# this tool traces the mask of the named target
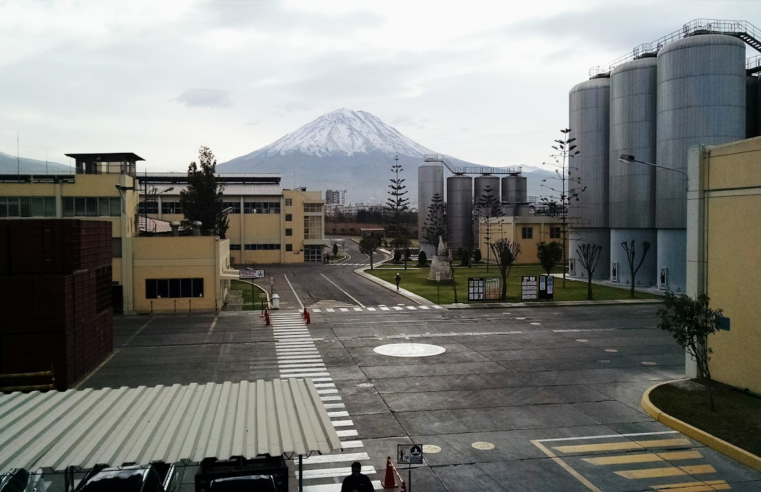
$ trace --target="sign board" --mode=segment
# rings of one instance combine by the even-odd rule
[[[521,300],[538,300],[538,294],[537,290],[538,284],[538,280],[537,276],[522,276],[521,285]]]
[[[721,316],[717,316],[715,322],[716,320],[716,328],[720,330],[730,331],[730,319],[729,317]]]
[[[485,300],[501,300],[501,279],[498,277],[485,278],[484,297]]]
[[[423,446],[419,444],[397,444],[397,464],[423,464]]]
[[[267,294],[263,292],[260,292],[258,295],[260,300],[266,300],[267,298]]]
[[[239,270],[239,278],[244,279],[248,279],[265,278],[265,272],[263,269],[255,270],[251,270],[248,269],[244,270]]]
[[[484,278],[468,278],[468,301],[484,301],[484,289],[485,285]]]
[[[441,278],[441,274],[440,272],[436,272],[436,281],[439,282],[440,282]]]
[[[538,299],[554,300],[554,276],[542,275],[539,278],[539,286]]]

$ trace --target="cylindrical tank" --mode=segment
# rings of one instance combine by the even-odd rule
[[[758,76],[746,76],[746,138],[752,138],[760,135],[759,124],[759,92]]]
[[[482,200],[486,200],[486,196],[491,195],[495,203],[500,202],[500,179],[498,176],[486,175],[475,177],[474,182],[474,189],[473,200],[475,206]]]
[[[662,48],[657,57],[658,92],[656,162],[660,166],[680,171],[676,172],[665,169],[656,169],[656,226],[658,230],[658,271],[665,267],[669,272],[668,290],[685,291],[686,211],[686,176],[688,148],[696,144],[717,145],[744,139],[746,134],[746,99],[745,44],[737,38],[715,34],[707,34],[685,38],[671,43]]]
[[[587,272],[583,267],[578,254],[578,246],[584,243],[596,244],[601,246],[600,257],[592,274],[592,278],[597,279],[608,279],[609,277],[611,230],[607,228],[582,228],[574,227],[571,232],[568,243],[569,245],[568,256],[574,263],[574,269],[571,276],[583,278],[588,278]]]
[[[470,245],[472,233],[473,187],[473,179],[467,176],[461,175],[455,175],[447,178],[447,222],[449,233],[448,248],[454,249],[465,247]]]
[[[618,158],[622,155],[633,155],[636,159],[651,163],[656,163],[656,112],[657,90],[657,58],[651,57],[627,62],[615,68],[611,75],[610,84],[609,203],[609,224],[611,228],[633,229],[655,227],[655,167],[637,163],[621,163]]]
[[[617,282],[626,285],[631,285],[631,269],[628,262],[627,254],[622,245],[625,241],[629,246],[634,240],[635,246],[634,268],[638,265],[644,252],[644,242],[650,243],[649,249],[635,277],[635,286],[646,287],[657,285],[657,268],[656,264],[657,252],[657,233],[655,228],[651,229],[611,229],[610,242],[610,274],[611,280],[616,281],[613,269],[615,263],[617,267]]]
[[[435,194],[440,195],[443,202],[444,198],[444,167],[442,162],[429,162],[427,161],[420,164],[418,168],[418,237],[421,238],[421,247],[430,258],[435,252],[437,244],[427,244],[422,241],[424,226],[428,216],[429,208]]]
[[[506,205],[503,205],[503,213],[507,216],[515,216],[522,215],[522,210],[528,211],[528,207],[522,206],[527,200],[527,178],[522,176],[515,175],[511,175],[506,177],[502,178],[502,202]]]
[[[577,139],[572,143],[580,153],[568,161],[572,181],[566,185],[573,189],[581,187],[586,189],[578,196],[578,200],[571,199],[569,205],[569,216],[583,228],[608,228],[609,140],[610,78],[595,78],[579,84],[572,88],[569,95],[570,108],[570,137]],[[609,247],[606,241],[604,248]]]

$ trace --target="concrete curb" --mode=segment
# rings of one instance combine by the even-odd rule
[[[757,471],[761,472],[761,458],[746,451],[736,446],[686,423],[679,420],[663,412],[652,403],[649,396],[652,390],[662,385],[668,384],[674,381],[669,381],[654,385],[645,392],[642,398],[641,407],[654,419],[694,440],[699,442],[714,450],[727,456]]]
[[[411,300],[419,305],[434,305],[430,301],[407,290],[401,288],[397,291],[395,285],[385,281],[373,275],[368,274],[364,271],[369,269],[369,267],[363,267],[353,271],[355,273],[368,280]]]
[[[494,309],[517,308],[539,308],[562,307],[588,307],[618,305],[662,304],[662,300],[652,299],[642,299],[640,300],[616,300],[594,301],[547,301],[537,302],[505,303],[481,303],[475,304],[461,303],[446,305],[442,305],[448,309]]]

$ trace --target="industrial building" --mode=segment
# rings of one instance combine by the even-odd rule
[[[568,207],[572,224],[569,255],[574,256],[577,245],[587,242],[603,246],[599,267],[594,277],[627,283],[631,281],[626,254],[620,243],[634,240],[641,255],[643,241],[651,245],[650,252],[636,277],[636,284],[678,292],[686,292],[686,223],[687,157],[689,147],[696,145],[719,145],[759,135],[758,73],[761,69],[758,56],[746,60],[746,46],[761,49],[761,32],[747,22],[699,19],[686,24],[679,30],[650,43],[640,45],[605,68],[595,67],[590,72],[590,79],[573,87],[569,95],[571,137],[580,153],[571,160],[571,167],[587,190]],[[576,269],[576,275],[583,276],[581,269]]]

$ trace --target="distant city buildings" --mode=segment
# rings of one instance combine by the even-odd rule
[[[325,195],[325,204],[328,205],[342,205],[342,206],[346,204],[346,190],[326,190]]]

